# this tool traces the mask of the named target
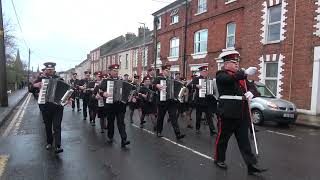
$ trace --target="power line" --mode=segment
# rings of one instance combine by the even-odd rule
[[[25,39],[24,38],[24,37],[21,24],[20,23],[19,17],[16,10],[15,5],[13,1],[14,0],[11,0],[12,5],[14,10],[16,19],[18,23],[20,30],[22,34],[22,38],[24,43],[28,50],[29,48],[28,44],[27,44]]]
[[[160,0],[152,0],[152,1],[160,3],[170,3],[172,2]]]

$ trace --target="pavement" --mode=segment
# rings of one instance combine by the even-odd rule
[[[0,128],[1,126],[12,112],[13,110],[21,101],[27,94],[28,90],[29,89],[25,88],[23,89],[22,89],[15,91],[12,93],[8,95],[8,107],[1,107],[0,105]]]
[[[200,134],[196,134],[194,129],[187,129],[185,120],[179,120],[181,131],[186,134],[186,138],[180,141],[176,141],[171,125],[165,121],[164,127],[163,138],[159,138],[153,135],[151,122],[147,119],[146,125],[143,129],[139,128],[138,112],[135,112],[134,123],[130,125],[127,111],[126,118],[126,127],[128,138],[131,142],[127,149],[121,149],[119,133],[115,130],[115,142],[111,144],[106,143],[106,134],[101,134],[99,124],[91,126],[88,121],[83,121],[82,113],[73,112],[70,107],[65,107],[62,125],[62,145],[64,149],[63,153],[56,155],[51,151],[45,150],[45,138],[44,125],[36,101],[29,97],[13,111],[22,113],[17,117],[13,114],[0,130],[0,180],[54,180],[86,180],[91,179],[98,180],[102,179],[127,180],[194,180],[198,179],[207,180],[216,179],[233,180],[264,179],[277,180],[281,179],[302,180],[319,180],[318,167],[320,167],[319,143],[320,131],[316,129],[299,126],[280,127],[274,124],[267,124],[258,128],[257,136],[259,151],[258,159],[261,166],[269,168],[269,170],[260,177],[252,177],[247,175],[246,168],[236,143],[236,139],[232,137],[229,143],[226,162],[229,166],[227,171],[216,168],[213,162],[215,137],[210,137],[208,127],[202,124]],[[7,131],[9,127],[13,127],[11,131]],[[11,124],[15,119],[17,123]]]
[[[320,129],[320,115],[315,116],[303,114],[299,114],[295,124],[298,125],[304,126],[312,128]]]

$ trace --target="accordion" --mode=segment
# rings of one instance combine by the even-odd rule
[[[199,79],[199,84],[201,87],[201,89],[199,89],[199,98],[204,98],[208,95],[214,95],[215,92],[214,87],[214,80],[210,79]]]
[[[179,94],[182,89],[184,87],[183,83],[172,79],[168,79],[164,80],[160,80],[160,85],[167,87],[165,89],[160,91],[160,101],[175,100],[179,100]]]
[[[134,85],[130,84],[131,83],[121,80],[107,80],[107,92],[109,95],[110,96],[106,98],[106,103],[108,104],[112,104],[115,102],[117,102],[128,103],[130,95],[131,95],[134,88]]]
[[[71,86],[64,82],[58,79],[42,79],[42,86],[39,93],[38,104],[52,103],[63,106],[67,104],[67,101],[73,93],[74,91]]]

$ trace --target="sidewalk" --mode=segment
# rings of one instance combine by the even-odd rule
[[[319,115],[315,116],[303,114],[299,114],[295,124],[298,125],[309,127],[313,128],[320,129],[320,117]]]
[[[23,88],[25,89],[18,90],[8,95],[8,102],[9,106],[7,107],[0,107],[0,126],[2,125],[12,112],[14,109],[19,103],[27,94],[28,90],[27,88]]]

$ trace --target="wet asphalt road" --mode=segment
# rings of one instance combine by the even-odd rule
[[[269,124],[263,127],[258,127],[259,131],[257,135],[260,154],[259,159],[260,165],[270,169],[260,177],[247,177],[246,168],[239,151],[234,136],[230,139],[226,163],[230,166],[227,171],[216,168],[213,162],[215,137],[210,137],[207,125],[202,125],[201,134],[197,135],[194,130],[186,129],[186,123],[180,120],[181,131],[187,135],[182,141],[176,141],[171,124],[165,123],[163,134],[166,138],[157,138],[151,131],[151,122],[147,122],[145,130],[139,128],[138,112],[136,111],[134,124],[130,124],[127,117],[126,124],[128,138],[131,142],[127,149],[121,149],[120,144],[120,137],[115,129],[115,142],[111,144],[106,143],[106,133],[101,135],[99,123],[93,128],[87,121],[82,121],[82,113],[72,112],[70,107],[65,107],[62,128],[62,145],[65,151],[57,156],[53,152],[45,150],[45,140],[44,125],[35,100],[31,98],[27,103],[16,108],[18,113],[20,107],[25,107],[25,113],[16,118],[17,123],[13,123],[9,132],[11,118],[15,119],[14,114],[0,130],[0,180],[16,180],[20,179],[33,180],[55,179],[59,180],[82,179],[98,180],[103,179],[140,180],[203,180],[222,179],[231,180],[254,179],[267,179],[316,180],[320,179],[318,171],[320,166],[320,142],[320,131],[296,126],[284,127],[279,127],[273,124]]]

